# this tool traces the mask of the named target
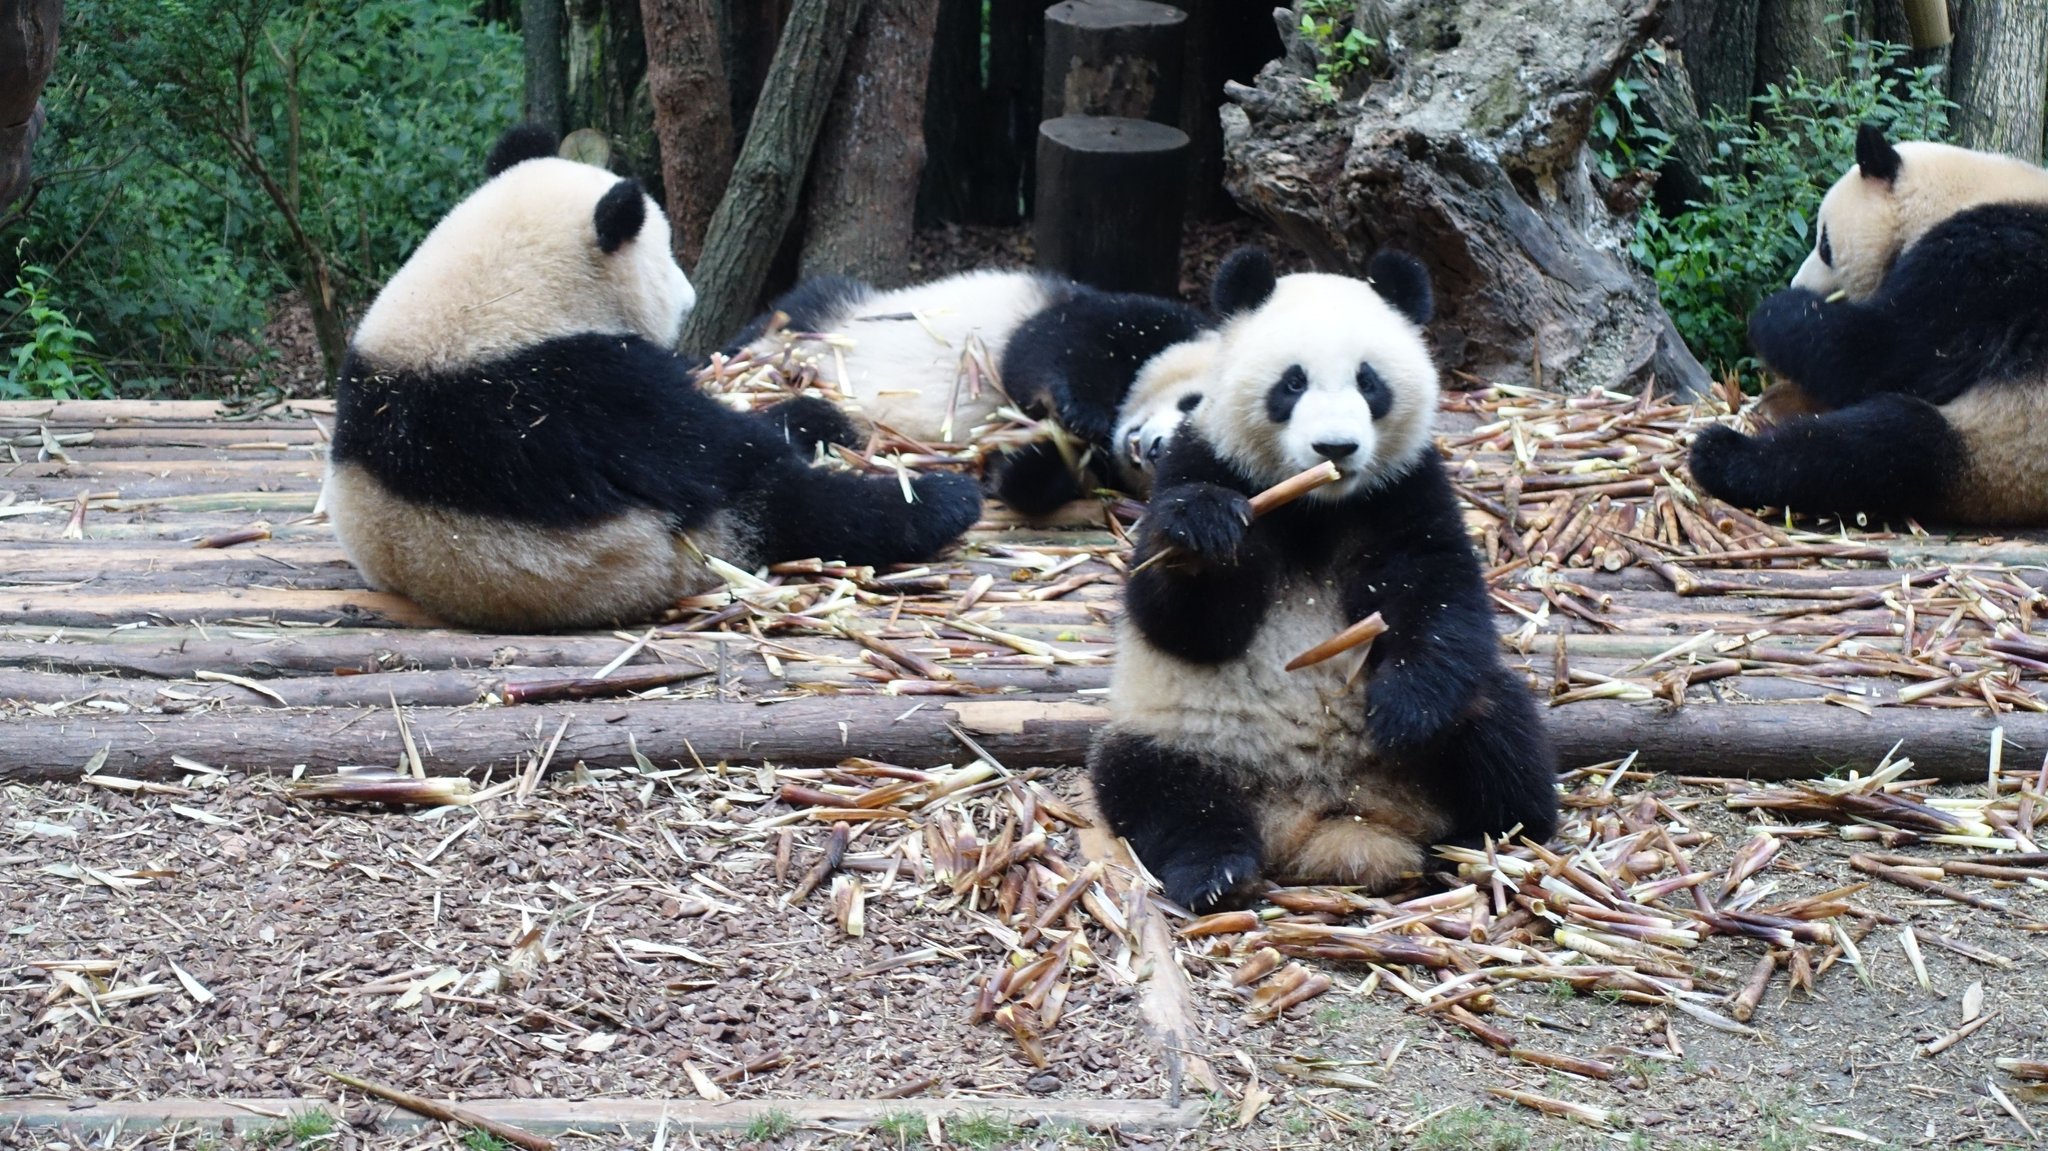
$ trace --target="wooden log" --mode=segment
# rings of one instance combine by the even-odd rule
[[[1070,116],[1115,116],[1180,126],[1187,14],[1179,9],[1149,0],[1064,0],[1046,10],[1042,115],[1048,119]]]
[[[958,727],[1010,767],[1074,767],[1084,762],[1088,744],[1107,712],[1065,696],[912,702],[892,697],[827,696],[767,705],[706,699],[617,701],[507,708],[411,710],[407,721],[432,770],[442,774],[505,767],[568,720],[554,764],[620,765],[630,762],[632,746],[658,762],[728,761],[820,765],[859,755],[914,767],[963,762],[974,756],[953,735]],[[1992,730],[2003,726],[2008,744],[2048,748],[2048,716],[1916,708],[1884,708],[1871,718],[1838,707],[1792,704],[1690,706],[1671,712],[1659,705],[1586,700],[1553,710],[1546,718],[1565,766],[1613,760],[1637,750],[1639,767],[1677,773],[1774,779],[1812,778],[1848,764],[1873,765],[1901,740],[1918,776],[1961,782],[1983,780]],[[105,773],[130,778],[176,778],[173,754],[251,773],[397,762],[404,748],[390,707],[361,709],[281,709],[167,716],[24,716],[0,725],[0,782],[75,779],[86,762],[105,747]]]
[[[1189,138],[1177,128],[1126,117],[1066,117],[1046,120],[1040,127],[1037,176],[1039,195],[1034,229],[1039,265],[1105,290],[1177,295],[1181,228]]]

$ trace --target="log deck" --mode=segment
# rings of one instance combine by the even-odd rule
[[[956,558],[916,572],[790,571],[741,596],[701,597],[663,625],[563,635],[484,635],[441,628],[404,598],[367,590],[315,510],[330,404],[313,400],[240,413],[209,402],[0,403],[0,781],[74,778],[87,769],[129,780],[179,778],[196,763],[250,773],[399,763],[405,755],[401,715],[429,772],[506,771],[554,746],[553,767],[631,759],[827,763],[857,755],[921,766],[991,754],[1011,767],[1076,765],[1103,713],[1121,578],[1117,534],[1103,504],[1074,504],[1048,525],[1025,526],[995,506]],[[1513,661],[1556,706],[1548,719],[1571,765],[1641,753],[1640,765],[1680,773],[1801,777],[1874,762],[1900,740],[1923,774],[1982,780],[1995,728],[2011,766],[2048,752],[2048,644],[2036,639],[2033,598],[2048,576],[2042,536],[1849,538],[1881,563],[1819,555],[1763,559],[1679,555],[1611,570],[1495,571]],[[675,681],[639,695],[532,704],[503,704],[507,695],[605,675],[632,682],[667,668]]]

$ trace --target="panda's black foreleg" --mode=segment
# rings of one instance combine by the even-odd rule
[[[1195,912],[1205,912],[1225,898],[1244,890],[1259,874],[1262,861],[1261,843],[1248,799],[1241,787],[1198,757],[1172,750],[1148,737],[1110,730],[1092,746],[1088,761],[1097,806],[1113,832],[1126,838],[1141,862],[1163,883],[1167,897]]]
[[[816,396],[799,396],[769,407],[762,414],[773,422],[793,449],[808,460],[820,444],[836,444],[858,448],[867,440],[848,416],[837,405]]]
[[[1805,394],[1823,407],[1838,408],[1884,393],[1914,393],[1927,377],[1915,348],[1902,339],[1906,331],[1883,310],[1864,303],[1848,301],[1828,302],[1808,289],[1786,289],[1766,298],[1751,315],[1749,326],[1752,348],[1771,370],[1796,383]]]
[[[1040,441],[999,455],[990,460],[988,476],[990,492],[1007,506],[1025,516],[1043,516],[1084,495],[1081,479],[1053,443]]]
[[[982,500],[979,483],[970,476],[930,472],[911,479],[912,500],[907,500],[898,478],[886,476],[869,476],[806,466],[795,455],[768,464],[748,478],[750,485],[743,498],[758,540],[760,559],[770,563],[813,557],[861,565],[878,565],[929,560],[959,538],[980,517]]]
[[[1557,758],[1530,692],[1512,673],[1497,669],[1488,674],[1467,707],[1417,759],[1431,765],[1420,780],[1453,821],[1447,842],[1475,843],[1484,836],[1501,837],[1514,828],[1539,844],[1554,835],[1558,823]]]
[[[1830,413],[1794,419],[1751,437],[1719,424],[1702,430],[1693,444],[1689,463],[1695,479],[1712,495],[1740,507],[1786,507],[1811,513],[1923,514],[1940,509],[1964,464],[1964,445],[1937,407],[1914,397],[1894,394],[1874,397]]]

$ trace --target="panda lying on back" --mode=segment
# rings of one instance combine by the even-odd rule
[[[1371,282],[1330,275],[1275,276],[1264,251],[1242,250],[1227,260],[1213,288],[1222,327],[1203,382],[1205,398],[1167,448],[1138,534],[1140,567],[1129,581],[1110,698],[1112,720],[1089,755],[1099,809],[1178,903],[1204,910],[1262,875],[1382,887],[1423,865],[1426,844],[1512,831],[1542,840],[1556,829],[1555,759],[1526,686],[1505,667],[1478,563],[1431,436],[1439,381],[1420,332],[1433,304],[1425,270],[1409,256],[1384,251],[1370,263]],[[1373,644],[1361,676],[1353,677],[1355,656],[1288,672],[1285,663],[1377,610],[1391,629]],[[1327,459],[1343,479],[1251,522],[1247,497]]]
[[[1080,496],[1087,473],[1143,495],[1152,461],[1131,455],[1130,441],[1150,427],[1175,425],[1187,401],[1185,354],[1138,382],[1142,371],[1168,349],[1199,336],[1206,326],[1201,314],[1179,302],[1140,294],[1102,292],[1041,271],[981,270],[887,291],[842,276],[809,280],[781,296],[725,349],[771,356],[780,346],[767,329],[777,312],[786,317],[786,331],[845,337],[819,364],[866,418],[906,437],[928,443],[963,443],[1011,400],[1033,417],[1053,417],[1083,445],[1071,454],[1046,441],[995,456],[988,464],[989,489],[1000,500],[1026,515],[1045,514]],[[965,367],[972,358],[998,380],[974,381]]]
[[[1912,514],[1962,523],[2048,524],[2048,171],[2012,158],[1926,142],[1892,143],[1867,124],[1857,138],[1857,165],[1828,191],[1819,210],[1815,249],[1788,288],[1764,301],[1749,322],[1752,345],[1767,367],[1785,378],[1764,406],[1787,406],[1786,386],[1820,414],[1799,415],[1752,438],[1722,425],[1703,429],[1690,454],[1692,474],[1710,493],[1740,506],[1785,506],[1812,513]]]
[[[375,586],[405,594],[447,622],[479,628],[531,630],[612,624],[654,615],[679,598],[720,585],[707,555],[744,567],[813,555],[864,564],[928,559],[978,519],[981,498],[972,479],[945,474],[918,477],[909,503],[895,477],[864,477],[807,466],[819,440],[851,441],[852,429],[829,403],[798,399],[765,415],[739,414],[699,391],[670,349],[695,296],[669,251],[670,227],[637,182],[555,156],[552,134],[528,127],[507,133],[490,155],[487,182],[443,218],[381,292],[360,324],[341,373],[325,503],[347,555]]]

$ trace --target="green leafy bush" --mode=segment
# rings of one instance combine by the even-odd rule
[[[1352,76],[1369,65],[1371,50],[1379,45],[1361,29],[1347,26],[1355,16],[1355,4],[1347,0],[1302,0],[1298,6],[1300,34],[1313,50],[1317,61],[1316,75],[1310,82],[1311,89],[1325,101],[1334,102]]]
[[[111,389],[85,346],[94,342],[92,335],[77,328],[63,312],[48,303],[48,270],[36,265],[25,265],[18,273],[16,285],[3,296],[15,309],[21,331],[6,358],[4,375],[0,375],[0,398],[91,398],[111,395]]]
[[[1705,195],[1668,219],[1651,202],[1641,209],[1631,250],[1655,276],[1662,302],[1691,351],[1712,371],[1738,371],[1754,386],[1759,368],[1746,350],[1746,318],[1764,296],[1786,286],[1813,243],[1809,231],[1823,193],[1853,163],[1856,129],[1865,121],[1883,124],[1895,139],[1942,139],[1947,132],[1949,107],[1937,68],[1904,68],[1902,47],[1879,42],[1844,41],[1845,65],[1842,76],[1822,82],[1799,75],[1755,98],[1748,119],[1717,110],[1704,121],[1713,148],[1705,171],[1698,174]],[[1617,129],[1602,157],[1614,158],[1619,147],[1635,148],[1653,170],[1668,161],[1662,138],[1624,130],[1635,114],[1623,81],[1616,89]]]
[[[264,366],[263,329],[282,293],[295,288],[307,299],[318,289],[330,311],[329,344],[436,219],[478,180],[490,139],[517,116],[522,72],[517,34],[475,21],[469,4],[453,0],[216,0],[74,0],[48,103],[52,119],[37,149],[44,185],[23,222],[21,263],[49,269],[46,296],[94,336],[107,368],[132,392],[198,376],[243,375]],[[0,312],[0,342],[11,340],[21,323],[18,302]],[[19,270],[0,266],[3,283]]]

